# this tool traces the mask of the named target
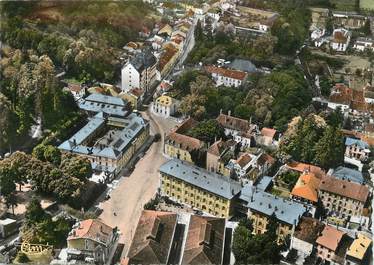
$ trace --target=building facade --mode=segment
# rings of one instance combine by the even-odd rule
[[[81,221],[74,225],[73,228],[69,234],[67,240],[68,254],[68,259],[73,260],[83,259],[83,261],[89,261],[93,262],[97,264],[104,264],[111,261],[107,260],[110,256],[110,252],[115,245],[115,243],[118,238],[117,229],[109,226],[105,224],[101,221],[97,219],[89,219],[87,220]]]
[[[227,218],[233,215],[235,200],[241,189],[241,185],[237,182],[227,177],[210,172],[177,159],[174,159],[167,162],[160,167],[161,182],[160,185],[162,194],[167,196],[178,202],[183,203],[200,210],[218,217],[223,217]]]
[[[98,114],[91,118],[85,126],[69,139],[64,142],[58,147],[62,152],[71,153],[85,157],[90,161],[94,171],[105,172],[112,174],[118,174],[121,170],[128,162],[139,148],[145,143],[149,136],[149,123],[140,116],[134,113],[132,113],[125,118],[112,117],[99,112]]]
[[[354,216],[362,217],[362,212],[369,195],[369,190],[366,186],[355,183],[345,180],[338,179],[331,176],[324,176],[321,180],[319,187],[319,196],[325,209],[332,215],[343,218],[346,218]]]
[[[157,60],[150,50],[145,50],[141,52],[134,55],[123,67],[121,71],[121,79],[122,91],[126,92],[134,88],[138,88],[142,90],[146,93],[152,87],[156,80],[156,70]]]
[[[174,99],[169,96],[163,95],[162,95],[155,100],[152,105],[152,110],[155,114],[164,118],[167,118],[174,114],[177,110],[178,106],[178,102]]]

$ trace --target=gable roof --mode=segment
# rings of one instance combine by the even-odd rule
[[[342,238],[345,234],[345,232],[338,230],[331,226],[327,225],[326,225],[322,231],[322,235],[317,238],[316,243],[320,245],[333,251],[336,251]]]
[[[224,240],[225,226],[225,219],[223,218],[207,217],[192,215],[190,219],[189,227],[182,260],[182,264],[198,265],[203,264],[212,264],[216,265],[222,263],[222,256]]]
[[[273,139],[276,133],[276,130],[271,128],[265,128],[267,127],[263,128],[262,127],[261,134],[262,136],[269,137]]]
[[[203,143],[203,142],[196,138],[174,132],[170,132],[167,136],[164,143],[169,144],[175,146],[183,150],[189,151],[196,150],[202,147]]]
[[[247,73],[245,72],[234,70],[224,68],[213,66],[205,66],[205,70],[209,73],[213,74],[213,73],[226,77],[238,80],[243,80],[247,77]]]
[[[177,222],[177,214],[174,213],[144,210],[141,215],[128,253],[129,264],[166,264],[175,229]]]
[[[107,225],[100,220],[96,219],[88,219],[86,220],[80,221],[77,227],[72,229],[72,230],[69,234],[67,240],[84,239],[90,239],[105,245],[107,245],[109,242],[113,233],[113,228]]]
[[[331,176],[324,176],[321,181],[320,184],[319,189],[325,191],[336,194],[356,200],[365,203],[367,199],[369,194],[369,190],[366,186],[355,183],[345,180],[338,179]]]
[[[304,174],[300,176],[298,180],[290,193],[294,196],[300,197],[315,203],[318,201],[318,188],[320,183],[320,179],[319,179],[312,173],[307,173],[309,174]]]
[[[250,123],[249,121],[239,118],[229,115],[223,114],[221,113],[217,118],[216,120],[225,128],[233,129],[234,130],[247,132],[251,128]]]

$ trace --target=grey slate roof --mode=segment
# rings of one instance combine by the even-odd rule
[[[229,178],[206,170],[177,159],[173,159],[168,161],[161,166],[159,170],[160,172],[184,181],[190,184],[208,191],[224,198],[228,199],[232,198],[239,193],[242,187],[241,187],[240,183]]]
[[[364,149],[368,149],[369,147],[369,145],[365,142],[361,140],[348,137],[347,136],[345,143],[346,146],[356,145],[361,148]]]
[[[126,100],[122,99],[122,98],[105,95],[103,95],[98,93],[94,93],[92,94],[91,94],[85,98],[88,101],[96,102],[101,103],[115,105],[124,107],[128,104]]]
[[[232,69],[241,71],[249,73],[253,73],[257,72],[257,68],[256,67],[251,61],[242,59],[234,59],[234,61],[233,61],[227,65],[228,67]]]
[[[147,124],[143,118],[133,113],[127,116],[124,120],[126,124],[124,128],[114,136],[112,136],[109,143],[101,148],[97,145],[91,147],[83,145],[82,143],[101,126],[105,124],[106,120],[101,113],[99,113],[91,118],[87,125],[85,126],[69,139],[62,143],[58,148],[62,150],[82,154],[91,154],[95,156],[105,157],[115,159],[125,150],[127,149],[127,147],[142,130]],[[100,143],[104,143],[101,140]]]
[[[297,225],[300,218],[307,210],[302,204],[286,199],[281,198],[258,189],[253,192],[252,198],[248,202],[247,207],[253,210],[264,214],[270,217],[274,212],[277,218],[277,219],[288,224],[293,225]]]
[[[83,99],[83,98],[78,100],[78,104],[79,108],[91,112],[98,112],[96,113],[102,112],[106,113],[110,115],[125,116],[129,113],[126,107],[129,103],[126,100],[116,97],[109,96],[95,93],[90,95]]]
[[[155,57],[149,49],[147,49],[139,53],[138,53],[133,57],[130,60],[130,62],[138,72],[142,72],[143,70],[152,66],[156,64],[157,63],[157,59]]]
[[[272,177],[268,176],[263,176],[260,180],[256,185],[257,188],[264,191],[269,187],[272,182]]]
[[[362,184],[364,183],[364,178],[361,172],[360,171],[345,167],[341,166],[339,166],[339,167],[332,171],[331,174],[333,176],[339,179],[353,181],[351,182],[356,182]]]

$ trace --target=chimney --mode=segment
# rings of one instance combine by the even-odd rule
[[[220,114],[222,114],[222,107],[220,110]]]
[[[231,116],[231,110],[228,111],[228,116]]]

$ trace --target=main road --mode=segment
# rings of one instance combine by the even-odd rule
[[[163,149],[164,133],[168,131],[177,124],[173,119],[162,119],[153,115],[147,111],[142,113],[143,117],[150,121],[150,130],[152,134],[160,133],[161,140],[152,144],[142,159],[138,161],[134,170],[128,177],[121,177],[118,186],[111,192],[110,199],[101,203],[99,206],[103,211],[100,217],[105,223],[113,227],[117,226],[122,234],[119,241],[125,245],[122,256],[126,255],[136,228],[137,223],[144,205],[155,195],[159,186],[159,178],[158,169],[167,159],[163,156]]]

